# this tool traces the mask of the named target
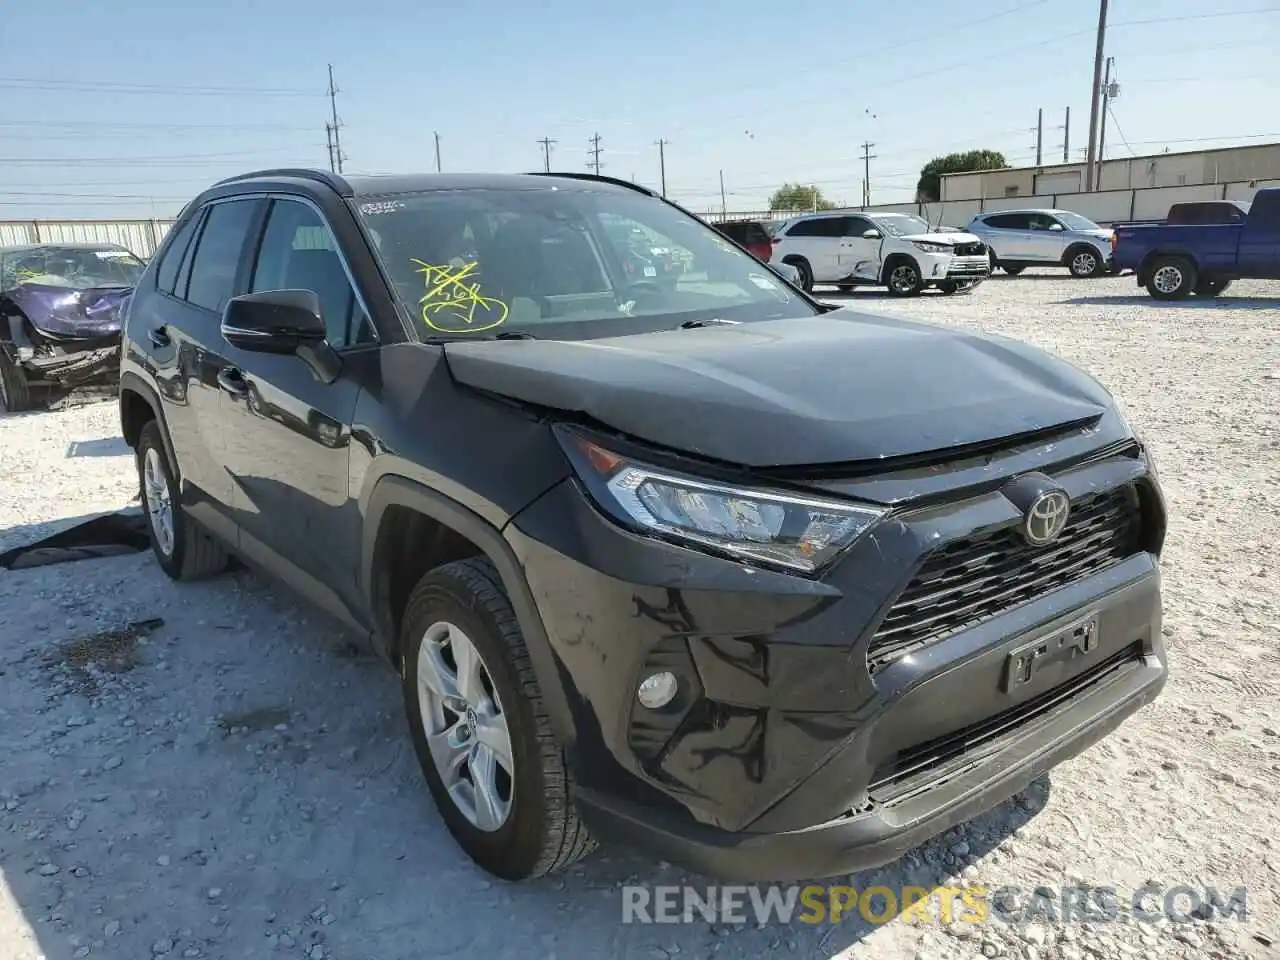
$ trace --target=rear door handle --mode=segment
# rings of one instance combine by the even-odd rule
[[[218,373],[216,378],[220,389],[236,398],[242,398],[248,394],[248,386],[244,379],[241,371],[232,367],[224,367]]]
[[[151,329],[148,333],[148,338],[153,345],[157,347],[166,347],[171,345],[171,340],[164,326],[159,326]]]

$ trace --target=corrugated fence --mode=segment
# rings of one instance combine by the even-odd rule
[[[27,220],[0,220],[0,246],[12,246],[37,243],[58,242],[107,242],[121,245],[140,257],[149,259],[172,224],[173,220],[115,220],[111,221]]]
[[[1104,225],[1127,220],[1164,218],[1173,203],[1220,199],[1251,200],[1258,189],[1280,185],[1280,180],[1271,180],[1168,187],[1146,188],[1034,196],[1006,197],[938,203],[905,203],[843,209],[917,214],[932,223],[963,227],[978,212],[1004,209],[1053,208],[1071,210]],[[120,244],[145,259],[153,253],[174,221],[158,220],[0,220],[0,246],[47,242],[109,242]],[[785,211],[710,211],[699,215],[712,223],[726,219],[777,219],[791,214]]]

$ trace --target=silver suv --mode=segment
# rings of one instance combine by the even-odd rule
[[[986,211],[975,216],[968,225],[968,231],[982,239],[988,246],[993,271],[997,266],[1014,277],[1028,266],[1065,266],[1075,277],[1096,277],[1109,271],[1112,231],[1072,211],[1049,209]]]

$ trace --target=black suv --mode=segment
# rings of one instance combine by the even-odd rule
[[[687,211],[634,184],[586,175],[433,175],[360,178],[278,169],[219,182],[186,207],[138,285],[126,318],[120,396],[124,438],[135,449],[156,558],[174,579],[218,573],[232,554],[273,574],[366,636],[402,676],[410,732],[439,812],[468,855],[508,880],[547,874],[587,854],[597,837],[629,840],[653,854],[727,879],[806,878],[875,865],[1012,795],[1051,766],[1097,740],[1159,692],[1166,679],[1158,559],[1166,527],[1164,500],[1146,449],[1101,385],[1065,362],[1014,341],[820,306]],[[673,284],[629,273],[612,238],[633,224],[668,247],[682,271]]]

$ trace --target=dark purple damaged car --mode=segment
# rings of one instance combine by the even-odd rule
[[[67,390],[98,380],[109,380],[118,373],[122,312],[146,264],[122,246],[102,243],[49,243],[0,249],[0,409],[14,411],[30,408],[35,392],[52,387]]]

